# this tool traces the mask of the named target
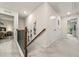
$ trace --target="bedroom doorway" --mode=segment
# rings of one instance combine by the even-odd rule
[[[7,15],[3,14],[0,13],[0,38],[1,40],[10,39],[14,39],[14,35],[13,37],[14,33],[14,20],[13,22],[14,17],[12,16]]]
[[[74,38],[77,39],[78,39],[78,32],[77,34],[78,30],[78,18],[72,18],[68,20],[67,23],[67,30],[68,28],[67,32],[69,36]]]
[[[17,35],[18,23],[18,12],[17,12],[10,10],[2,8],[1,7],[0,12],[1,17],[4,16],[3,18],[5,18],[14,19],[12,20],[13,22],[13,28],[12,26],[13,30],[13,36],[15,41],[18,47],[17,39]],[[12,29],[7,28],[10,30]],[[1,23],[2,23],[2,22],[1,21]]]
[[[20,48],[17,41],[17,36],[18,22],[18,13],[17,12],[9,11],[11,10],[0,9],[0,56],[6,57],[4,56],[9,57],[9,56],[11,57],[15,56],[13,57],[17,56],[20,57],[18,56],[22,56],[20,50]]]

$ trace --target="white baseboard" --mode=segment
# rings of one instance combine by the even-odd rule
[[[17,46],[20,53],[21,57],[24,57],[24,55],[16,39],[15,41]]]

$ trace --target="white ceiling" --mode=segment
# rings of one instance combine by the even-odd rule
[[[1,8],[5,8],[11,10],[19,12],[21,16],[25,16],[24,11],[26,11],[28,15],[30,13],[41,4],[43,3],[41,2],[0,2],[0,6]]]
[[[8,9],[19,12],[20,15],[22,16],[26,16],[24,13],[25,10],[27,13],[28,14],[32,12],[34,9],[35,11],[35,7],[36,8],[44,2],[0,2],[0,8],[4,8]],[[49,2],[49,3],[58,14],[63,15],[67,13],[68,12],[75,12],[79,10],[79,2]]]
[[[67,12],[76,13],[74,12],[79,12],[78,9],[79,11],[79,2],[52,2],[50,3],[49,3],[54,9],[58,14],[63,15],[67,14]]]

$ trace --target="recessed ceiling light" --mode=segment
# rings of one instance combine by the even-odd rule
[[[67,12],[67,15],[70,15],[71,13],[72,12]]]
[[[55,16],[51,16],[50,19],[55,19],[57,17]]]
[[[25,10],[24,13],[25,14],[27,15],[27,12]]]

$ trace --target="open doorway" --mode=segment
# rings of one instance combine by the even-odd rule
[[[67,25],[68,31],[67,30],[68,34],[69,34],[74,37],[77,38],[77,30],[78,18],[75,18],[71,19],[67,21]]]
[[[13,22],[14,17],[12,16],[7,15],[3,14],[0,14],[0,40],[13,39],[14,39],[14,20]]]
[[[3,56],[10,57],[8,56],[13,57],[19,56],[17,57],[21,56],[21,55],[19,47],[17,40],[17,36],[18,22],[18,13],[11,11],[7,11],[3,10],[2,12],[0,9],[0,56],[3,57],[1,56],[5,57]]]

